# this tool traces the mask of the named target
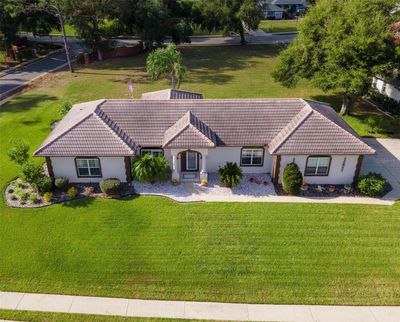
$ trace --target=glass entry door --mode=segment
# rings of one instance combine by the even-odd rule
[[[191,171],[197,171],[198,169],[198,159],[197,152],[193,151],[187,151],[186,154],[186,170]]]

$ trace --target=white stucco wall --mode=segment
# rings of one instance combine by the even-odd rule
[[[122,182],[126,182],[126,177],[125,168],[124,157],[99,157],[101,166],[102,173],[102,177],[90,178],[78,178],[75,165],[75,157],[51,157],[52,165],[55,178],[56,177],[68,177],[70,182],[75,183],[80,183],[99,182],[104,179],[111,178],[118,178]]]
[[[241,147],[216,147],[218,148],[204,149],[191,149],[200,153],[204,152],[207,154],[206,159],[206,164],[207,172],[214,173],[212,172],[217,172],[219,167],[224,165],[228,162],[236,162],[240,166],[241,151]],[[264,159],[264,163],[262,167],[241,167],[244,173],[272,173],[272,158],[268,151],[265,149]],[[165,148],[164,152],[164,156],[170,161],[172,166],[172,161],[171,150]],[[199,170],[202,166],[202,160],[200,157],[199,164]],[[177,162],[178,171],[180,171],[180,162]],[[181,151],[181,148],[173,151],[176,153]]]
[[[399,90],[392,85],[387,83],[386,82],[386,87],[384,91],[384,87],[385,83],[382,79],[376,78],[374,78],[373,83],[373,84],[375,87],[380,93],[385,95],[399,102],[400,102],[400,90]]]
[[[208,151],[207,164],[207,168],[208,172],[217,172],[219,167],[224,165],[228,162],[236,162],[240,167],[241,155],[241,147],[217,147],[219,148],[209,149]],[[243,173],[272,173],[272,158],[268,151],[265,148],[264,157],[264,163],[262,167],[256,166],[252,166],[248,167],[242,166]]]
[[[282,156],[280,166],[280,170],[279,183],[281,183],[283,171],[286,165],[294,161],[298,166],[303,175],[303,181],[312,184],[352,184],[354,176],[358,159],[358,156],[352,156],[332,155],[332,157],[329,174],[328,176],[304,176],[306,161],[308,156],[300,156]],[[343,162],[346,157],[346,161],[343,170],[342,169]]]

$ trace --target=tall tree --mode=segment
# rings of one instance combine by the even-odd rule
[[[158,79],[166,75],[171,78],[171,85],[173,89],[179,86],[183,78],[185,72],[185,68],[182,63],[183,58],[181,52],[177,49],[175,45],[171,44],[164,48],[160,48],[156,50],[148,55],[146,63],[147,71],[153,79]]]
[[[231,32],[239,32],[241,39],[241,43],[245,45],[245,26],[250,29],[257,29],[262,18],[265,2],[262,0],[201,0],[197,3],[197,7],[201,14],[200,26],[204,29],[209,31],[224,30],[226,33]]]
[[[118,2],[113,0],[70,0],[71,22],[76,29],[78,38],[88,47],[97,53],[99,60],[102,60],[101,48],[103,40],[111,35],[108,32],[106,24],[107,19],[114,16],[117,8]]]
[[[17,37],[18,23],[16,17],[16,10],[15,6],[11,0],[5,0],[0,2],[0,50],[7,52],[9,51],[12,43]]]
[[[372,77],[378,74],[383,75],[392,74],[394,69],[400,68],[400,49],[395,43],[389,27],[396,19],[394,10],[398,4],[398,0],[318,0],[299,24],[298,37],[280,55],[278,64],[273,73],[274,79],[289,87],[295,86],[299,80],[303,78],[311,81],[313,85],[325,91],[337,89],[345,91],[341,114],[348,114],[352,95],[356,96],[365,94],[369,89]]]

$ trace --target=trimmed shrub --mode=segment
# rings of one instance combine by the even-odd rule
[[[20,165],[24,164],[29,158],[29,149],[30,149],[29,145],[25,142],[21,140],[19,140],[14,142],[12,147],[7,151],[7,154],[10,160]]]
[[[69,179],[65,177],[58,177],[60,178],[56,178],[54,183],[55,187],[61,190],[67,191],[69,183]]]
[[[109,178],[111,179],[106,179],[101,181],[100,184],[100,188],[103,193],[109,195],[117,194],[121,192],[122,188],[122,185],[120,180],[115,178]]]
[[[53,193],[51,192],[47,192],[43,195],[43,199],[45,202],[49,202],[53,200]]]
[[[70,198],[75,198],[77,196],[78,192],[77,188],[76,187],[72,187],[68,189],[67,194]]]
[[[66,101],[62,103],[59,108],[59,113],[62,117],[66,115],[70,110],[72,107],[72,103],[68,101]]]
[[[30,184],[35,186],[38,182],[43,176],[43,169],[42,164],[39,164],[30,160],[26,162],[25,162],[22,167],[22,176],[24,180]]]
[[[221,183],[227,187],[231,188],[232,187],[238,185],[241,181],[243,177],[243,174],[241,168],[236,164],[238,163],[227,162],[225,166],[224,167],[220,167],[218,171],[220,178]]]
[[[33,194],[28,197],[29,202],[33,203],[34,204],[40,203],[40,199],[38,198],[36,194]]]
[[[386,182],[385,178],[383,178],[381,174],[371,172],[366,175],[360,176],[356,181],[356,187],[359,192],[370,197],[376,197],[382,194],[385,188],[387,182]]]
[[[300,194],[301,188],[303,181],[302,173],[300,172],[299,168],[296,163],[293,162],[286,165],[283,172],[283,176],[282,180],[283,190],[290,195],[298,195]]]
[[[38,181],[36,185],[38,192],[42,195],[47,192],[51,192],[53,188],[53,179],[47,176],[42,176]]]

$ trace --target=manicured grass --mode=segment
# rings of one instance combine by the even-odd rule
[[[0,217],[1,259],[0,289],[4,291],[22,291],[124,297],[133,298],[278,303],[363,304],[400,304],[400,222],[400,203],[392,206],[309,204],[210,203],[178,204],[166,199],[150,197],[118,200],[88,200],[55,205],[45,209],[29,210],[4,208]]]
[[[90,200],[67,203],[40,209],[11,209],[0,200],[0,290],[165,299],[277,303],[400,304],[400,236],[399,203],[391,207],[377,206],[309,204],[239,204],[212,203],[181,205],[161,198],[143,197],[123,200]],[[131,77],[136,85],[135,98],[143,92],[165,88],[168,84],[167,80],[151,81],[143,70],[145,55],[131,58],[110,60],[83,68],[73,75],[65,72],[55,74],[40,82],[36,88],[14,99],[0,108],[0,185],[3,189],[8,181],[18,174],[18,168],[7,159],[6,151],[13,139],[24,138],[35,150],[50,131],[50,124],[59,118],[57,111],[60,102],[67,99],[75,103],[100,98],[128,98],[127,83]],[[272,46],[222,47],[183,49],[188,72],[182,88],[204,93],[207,98],[250,97],[308,97],[331,102],[338,108],[341,97],[333,93],[324,94],[302,81],[296,89],[288,90],[273,82],[270,73],[274,65],[278,49]]]
[[[259,28],[268,33],[291,32],[293,32],[297,31],[297,26],[299,22],[295,19],[291,19],[289,20],[262,20],[260,24]]]
[[[0,310],[0,319],[15,320],[19,321],[42,322],[82,322],[86,321],[95,322],[144,322],[148,321],[163,322],[182,322],[189,321],[191,320],[177,319],[166,319],[146,318],[124,317],[119,317],[99,315],[75,314],[42,312],[24,311]]]

